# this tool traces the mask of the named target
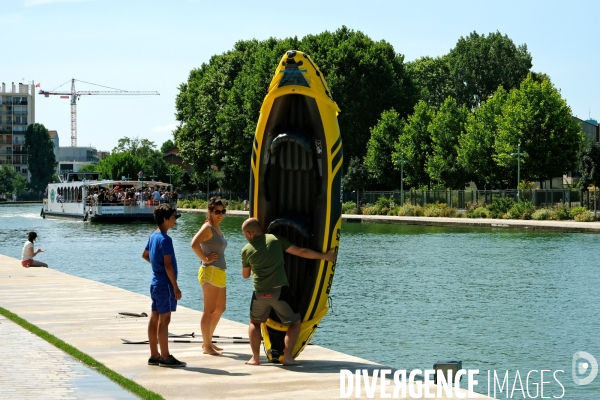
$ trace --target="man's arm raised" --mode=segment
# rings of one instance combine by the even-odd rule
[[[293,245],[284,251],[290,254],[300,257],[308,259],[318,259],[325,260],[330,262],[334,262],[337,258],[337,254],[334,249],[330,249],[327,253],[323,253],[312,250],[307,248],[303,248]]]

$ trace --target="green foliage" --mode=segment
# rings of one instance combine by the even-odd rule
[[[394,144],[402,134],[405,122],[397,112],[393,110],[384,111],[376,125],[371,130],[371,135],[367,145],[367,153],[365,159],[365,164],[370,174],[381,184],[385,187],[399,187],[400,181],[400,168],[394,165],[394,160],[391,158],[394,150]]]
[[[356,214],[358,213],[358,209],[356,203],[352,201],[350,201],[342,203],[342,213],[345,214]]]
[[[382,40],[376,42],[360,31],[354,31],[344,26],[334,32],[327,31],[317,35],[308,35],[301,40],[300,49],[310,54],[324,74],[329,85],[334,99],[342,111],[338,118],[343,141],[345,157],[364,157],[370,128],[374,126],[384,110],[394,109],[404,118],[410,113],[415,102],[415,93],[412,83],[407,74],[403,56],[395,51],[392,45]]]
[[[447,207],[447,205],[443,203],[437,203],[435,204],[427,204],[423,206],[423,215],[426,217],[444,217],[453,218],[457,216],[457,209],[452,207]]]
[[[434,58],[428,57],[423,57],[412,62],[407,63],[407,69],[408,73],[412,79],[419,99],[433,107],[439,107],[445,101],[447,97],[453,95],[452,84],[447,56]]]
[[[83,166],[77,171],[80,172],[100,172],[100,168],[99,168],[98,164],[88,164]]]
[[[428,131],[431,135],[432,147],[431,155],[427,158],[426,169],[431,179],[446,188],[453,189],[464,189],[465,185],[468,181],[466,172],[460,163],[457,162],[457,152],[459,137],[463,135],[468,114],[468,110],[464,105],[459,107],[455,99],[448,97],[444,102],[429,124]]]
[[[52,181],[52,177],[55,171],[57,162],[54,152],[54,144],[50,138],[47,130],[43,124],[36,123],[28,126],[25,136],[25,147],[28,157],[28,167],[30,175],[30,187],[37,192],[45,190],[48,183]]]
[[[177,205],[178,203],[178,208],[201,209],[206,209],[208,204],[206,200],[199,199],[196,199],[192,200],[178,200]]]
[[[586,141],[580,150],[578,158],[579,160],[579,170],[581,174],[580,184],[583,190],[588,190],[589,185],[593,185],[596,187],[600,187],[600,143],[590,141]]]
[[[406,163],[404,167],[404,171],[405,175],[404,180],[409,186],[418,187],[426,186],[430,187],[431,183],[430,178],[426,171],[426,167],[427,161],[433,151],[432,146],[432,140],[428,128],[435,114],[433,109],[423,101],[419,101],[414,109],[414,113],[408,117],[408,120],[399,139],[395,144],[395,151],[393,154],[393,160],[399,160],[402,153]]]
[[[490,213],[488,209],[484,207],[477,207],[473,208],[468,208],[466,214],[467,218],[490,218]]]
[[[183,179],[182,172],[177,169],[170,169],[168,164],[164,161],[162,152],[158,151],[154,142],[147,139],[131,138],[125,137],[118,140],[118,146],[114,148],[110,155],[100,161],[96,168],[96,172],[101,172],[103,179],[110,179],[119,180],[123,177],[134,180],[138,179],[138,173],[141,171],[143,175],[142,179],[147,180],[151,179],[164,182],[175,182],[179,178],[181,180],[175,183],[181,183]],[[170,171],[172,175],[169,176]]]
[[[466,105],[468,109],[473,109],[492,96],[498,87],[502,86],[507,90],[518,87],[528,73],[532,65],[532,58],[525,45],[516,46],[511,39],[499,32],[491,33],[487,36],[473,32],[467,37],[461,37],[455,46],[446,57],[452,82],[453,93],[459,105]]]
[[[554,208],[554,212],[553,219],[558,220],[568,220],[572,218],[569,207],[564,202],[560,202],[562,203]]]
[[[506,212],[505,216],[511,219],[521,219],[528,220],[532,218],[532,214],[534,214],[535,209],[533,205],[530,201],[524,201],[522,202],[517,202]]]
[[[119,153],[114,153],[101,160],[98,165],[99,173],[100,171],[104,179],[108,179],[119,180],[123,177],[133,179],[137,177],[138,172],[142,170],[144,163],[142,158],[128,152],[117,152]],[[148,175],[144,175],[144,179],[147,179]]]
[[[374,205],[380,209],[386,208],[389,209],[394,206],[393,205],[393,198],[390,198],[383,196],[377,199]]]
[[[532,219],[535,220],[548,220],[552,218],[552,212],[549,210],[544,208],[542,209],[536,210],[532,215]]]
[[[370,131],[383,111],[394,108],[403,116],[407,115],[414,102],[411,81],[407,78],[402,55],[397,54],[388,42],[375,42],[365,35],[343,27],[337,31],[305,36],[301,41],[295,38],[242,41],[236,43],[233,49],[223,54],[212,57],[208,63],[191,71],[187,82],[180,85],[176,103],[176,117],[181,125],[173,132],[182,157],[195,168],[195,172],[202,172],[208,165],[214,165],[223,173],[218,180],[219,187],[247,190],[252,142],[261,105],[275,69],[284,52],[294,48],[307,52],[323,72],[331,90],[334,99],[342,110],[338,120],[343,140],[345,159],[363,159]]]
[[[21,175],[17,173],[15,169],[12,165],[2,164],[0,167],[0,194],[15,194],[19,193],[25,189],[27,182]]]
[[[343,185],[345,189],[350,190],[362,190],[366,188],[369,183],[369,174],[366,166],[360,159],[355,157],[351,159],[349,164],[345,172],[345,175],[343,179]]]
[[[572,118],[571,111],[557,89],[549,81],[537,82],[529,74],[518,89],[512,89],[502,109],[502,115],[498,122],[498,134],[496,138],[495,160],[499,165],[516,169],[517,165],[515,158],[510,155],[517,151],[517,144],[521,142],[522,159],[521,164],[521,178],[527,180],[544,181],[556,176],[560,176],[576,167],[577,154],[583,141],[583,135],[579,126]]]
[[[457,158],[457,162],[461,164],[470,178],[474,180],[478,188],[489,188],[501,186],[502,182],[512,178],[511,169],[504,167],[498,166],[494,159],[495,151],[495,139],[497,135],[497,122],[508,94],[503,88],[499,87],[491,97],[468,115],[464,134],[460,136]]]
[[[492,204],[488,205],[487,208],[492,218],[501,218],[505,214],[514,206],[515,202],[510,198],[493,197]]]
[[[154,142],[147,139],[139,139],[138,137],[132,138],[124,137],[118,140],[118,145],[113,149],[112,153],[129,153],[135,156],[143,158],[147,158],[153,156],[156,151],[156,145]]]
[[[395,214],[395,215],[402,216],[424,216],[424,211],[422,207],[417,205],[418,206],[414,206],[408,203],[406,203],[399,208]]]
[[[573,218],[575,219],[578,215],[588,212],[587,208],[585,206],[581,206],[579,207],[575,207],[571,209],[570,208],[570,213]]]
[[[163,143],[160,148],[161,153],[165,153],[170,149],[171,149],[176,146],[175,145],[174,141],[170,139],[169,139]]]
[[[587,211],[586,211],[579,214],[574,217],[575,221],[580,222],[592,222],[596,219],[593,212]]]

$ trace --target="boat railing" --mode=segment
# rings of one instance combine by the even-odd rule
[[[176,207],[177,205],[175,201],[171,201],[143,200],[136,200],[112,203],[110,202],[98,202],[93,199],[88,199],[86,202],[86,209],[96,214],[104,214],[106,213],[113,214],[117,212],[125,214],[140,214],[153,213],[155,207],[160,204],[169,203]]]

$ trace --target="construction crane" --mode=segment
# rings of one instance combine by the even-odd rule
[[[76,91],[75,84],[76,79],[71,79],[71,92],[57,92],[56,89],[49,91],[40,90],[39,94],[48,97],[51,95],[58,95],[62,98],[70,98],[71,112],[71,147],[77,147],[77,123],[76,102],[81,95],[159,95],[159,93],[155,91],[129,91],[112,88],[79,80],[77,81],[114,90],[108,91]],[[67,83],[68,81],[58,87],[59,88]]]

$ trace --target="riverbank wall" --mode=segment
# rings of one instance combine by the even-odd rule
[[[384,216],[378,215],[365,215],[343,214],[342,217],[343,222],[354,223],[376,223],[453,227],[485,228],[498,229],[533,230],[537,231],[587,233],[600,233],[600,222],[553,221],[523,220],[472,218],[419,217]],[[228,210],[228,215],[245,216],[249,215],[248,211],[232,210]],[[206,213],[208,210],[194,209],[185,209],[179,208],[179,212],[196,213]]]

